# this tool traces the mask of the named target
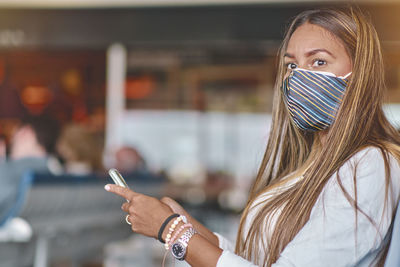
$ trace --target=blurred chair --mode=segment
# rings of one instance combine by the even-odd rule
[[[25,266],[44,267],[48,266],[50,261],[65,260],[78,264],[94,255],[101,253],[104,245],[111,241],[123,238],[131,234],[130,228],[124,221],[124,213],[119,209],[124,200],[119,197],[104,190],[104,185],[112,181],[97,175],[60,175],[44,174],[28,172],[21,181],[18,200],[2,221],[3,225],[17,215],[29,223],[33,231],[33,239],[17,243],[12,240],[0,240],[0,267],[19,266]],[[135,180],[135,189],[152,193],[157,196],[161,193],[160,184],[150,183],[140,183]],[[128,184],[132,182],[127,176]]]
[[[400,207],[399,203],[397,209],[396,213],[392,227],[393,227],[391,241],[388,253],[386,259],[385,263],[385,267],[399,267],[400,265]]]
[[[0,267],[19,266],[47,267],[50,261],[55,261],[61,259],[66,259],[78,264],[91,256],[101,253],[103,246],[111,241],[121,239],[131,234],[130,228],[124,221],[125,216],[120,207],[124,200],[119,197],[104,190],[104,185],[112,181],[108,177],[94,174],[84,175],[56,175],[48,173],[41,173],[27,172],[21,180],[18,192],[18,199],[5,218],[0,218],[0,224],[4,225],[17,216],[28,222],[33,230],[33,238],[24,242],[15,242],[16,240],[8,239],[0,240]],[[144,193],[158,197],[162,195],[164,181],[148,173],[137,172],[124,177],[128,184],[138,192]]]

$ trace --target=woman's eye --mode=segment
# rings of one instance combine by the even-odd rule
[[[318,59],[314,61],[312,66],[314,67],[318,67],[321,66],[326,65],[326,61],[324,60]]]
[[[294,63],[289,63],[287,64],[286,64],[288,69],[293,69],[297,68],[297,65]]]

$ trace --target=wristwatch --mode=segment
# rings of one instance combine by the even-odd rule
[[[171,250],[171,252],[174,257],[179,260],[182,261],[184,260],[187,252],[187,249],[188,243],[192,236],[198,232],[193,229],[194,228],[190,228],[172,245]]]

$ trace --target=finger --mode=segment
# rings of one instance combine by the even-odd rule
[[[121,209],[126,212],[129,212],[129,207],[130,203],[126,202],[121,206]]]
[[[112,184],[108,184],[104,187],[106,191],[113,193],[122,197],[128,200],[132,199],[133,196],[138,194],[130,189],[122,187],[117,185]]]

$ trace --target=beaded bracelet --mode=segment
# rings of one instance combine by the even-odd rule
[[[171,238],[172,234],[174,231],[177,225],[182,221],[186,224],[187,222],[187,220],[185,216],[181,215],[179,217],[175,219],[171,226],[170,225],[169,231],[166,237],[165,242],[167,244],[168,244]]]
[[[158,240],[163,243],[165,243],[165,242],[162,238],[162,234],[165,228],[170,221],[171,220],[176,217],[178,217],[181,215],[174,213],[176,214],[173,214],[166,219],[163,223],[159,230],[158,235]]]
[[[169,242],[164,245],[166,250],[170,249],[169,248],[174,242],[178,236],[185,228],[189,227],[193,227],[194,226],[190,223],[187,223],[181,226],[180,227],[174,234],[173,236],[169,241]]]

